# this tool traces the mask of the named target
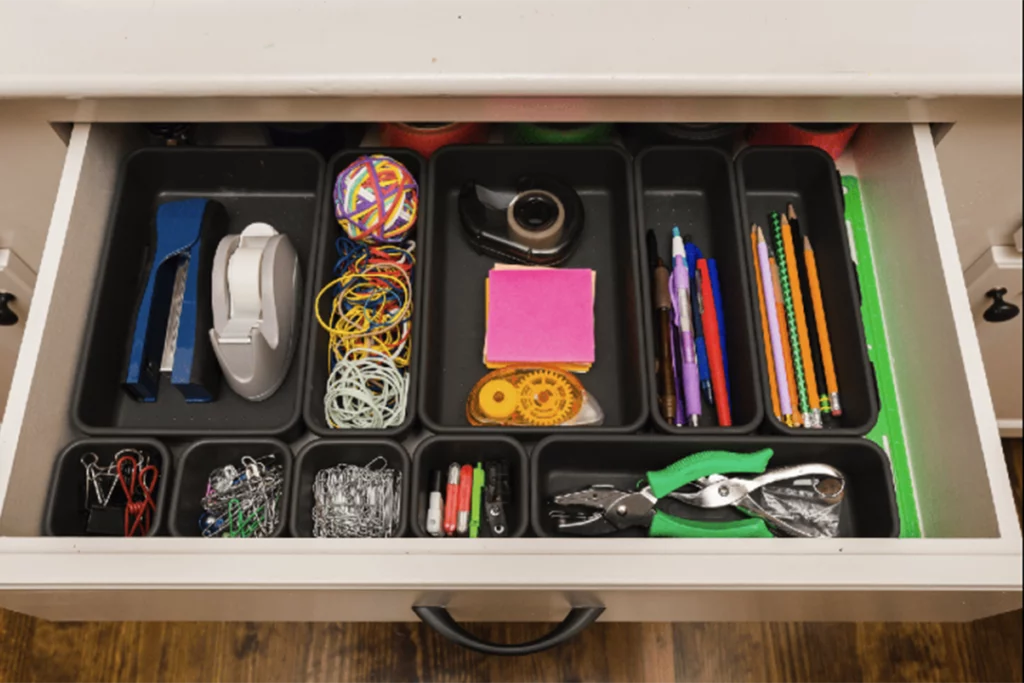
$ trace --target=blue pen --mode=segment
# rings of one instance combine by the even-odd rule
[[[714,405],[713,390],[705,338],[700,315],[694,315],[694,332],[700,385],[709,404]],[[703,257],[700,248],[693,243],[689,235],[683,237],[691,283],[696,283],[691,289],[691,307],[693,311],[700,311],[699,300],[700,293],[699,276],[696,267],[697,260]]]
[[[723,369],[726,380],[727,394],[731,397],[731,385],[729,373],[729,368],[728,357],[726,349],[726,333],[725,329],[723,307],[720,284],[717,268],[716,259],[710,258],[707,261],[708,271],[711,282],[715,308],[717,313]]]

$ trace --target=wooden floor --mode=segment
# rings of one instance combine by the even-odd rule
[[[970,624],[612,624],[592,626],[577,640],[553,652],[520,659],[490,658],[470,653],[444,641],[422,626],[407,624],[357,624],[51,623],[0,610],[0,681],[94,681],[288,680],[399,681],[440,680],[463,681],[517,680],[602,681],[827,681],[838,680],[887,681],[1022,681],[1022,614],[1017,612]],[[541,635],[545,625],[480,625],[472,630],[493,640],[520,641]],[[1011,477],[1020,510],[1022,479],[1022,441],[1005,442]]]

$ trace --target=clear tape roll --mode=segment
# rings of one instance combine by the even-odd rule
[[[530,248],[545,249],[553,247],[559,243],[564,228],[566,212],[563,204],[556,195],[548,191],[539,189],[530,189],[517,194],[508,205],[506,215],[510,236],[516,241]],[[543,198],[554,205],[557,212],[554,220],[548,227],[538,230],[522,225],[515,215],[517,207],[523,202],[533,198]]]

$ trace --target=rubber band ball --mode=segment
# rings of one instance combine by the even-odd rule
[[[373,244],[396,243],[403,241],[416,223],[418,206],[418,186],[415,179],[405,166],[389,156],[377,154],[360,157],[339,174],[335,183],[333,195],[336,217],[341,227],[351,240]]]

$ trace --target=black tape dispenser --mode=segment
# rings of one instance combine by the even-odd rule
[[[580,197],[572,187],[554,177],[537,175],[520,177],[514,193],[493,190],[473,182],[467,183],[460,192],[458,205],[461,222],[468,241],[478,252],[512,263],[551,266],[559,264],[569,257],[578,243],[584,224],[584,208]]]

